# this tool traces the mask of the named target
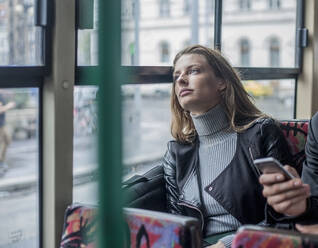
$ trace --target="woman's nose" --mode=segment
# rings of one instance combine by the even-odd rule
[[[185,74],[182,74],[178,77],[177,82],[179,84],[183,84],[181,85],[185,84],[188,84],[188,79]]]

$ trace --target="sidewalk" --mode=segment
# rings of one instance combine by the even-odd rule
[[[37,175],[25,175],[27,176],[22,176],[6,178],[0,178],[0,192],[7,192],[20,191],[32,188],[37,187],[38,179]],[[155,153],[153,154],[149,154],[141,156],[138,156],[124,160],[123,165],[123,169],[129,168],[129,171],[133,173],[141,173],[148,168],[150,164],[161,159],[163,155],[162,153]],[[82,184],[89,181],[97,180],[97,176],[98,170],[95,165],[89,165],[87,166],[82,166],[74,169],[73,184],[75,185]],[[130,175],[127,175],[123,178],[129,178]]]

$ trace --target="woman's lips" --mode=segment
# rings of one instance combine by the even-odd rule
[[[187,95],[191,93],[192,93],[193,90],[187,89],[182,89],[179,94],[180,97],[186,96]]]

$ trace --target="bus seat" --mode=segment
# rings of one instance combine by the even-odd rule
[[[164,179],[163,174],[163,167],[160,165],[153,168],[144,174],[142,175],[136,175],[129,179],[123,183],[123,190],[125,197],[125,207],[139,208],[157,211],[163,212],[167,212],[166,203],[166,192]]]
[[[266,248],[277,248],[281,247],[288,248],[301,248],[305,247],[318,248],[318,236],[311,235],[307,234],[303,234],[298,232],[284,230],[271,228],[267,228],[258,226],[251,226],[247,225],[240,228],[239,229],[236,234],[232,244],[232,248],[259,248],[257,247]]]
[[[125,227],[126,227],[125,247],[174,247],[187,248],[185,247],[201,248],[201,228],[197,219],[190,217],[180,216],[154,211],[130,208],[124,208]],[[62,238],[60,248],[81,247],[93,248],[96,247],[96,235],[97,224],[96,220],[97,212],[97,206],[74,204],[66,208]]]
[[[307,138],[309,120],[288,120],[286,121],[280,121],[280,127],[282,130],[284,134],[286,139],[292,156],[293,162],[299,174],[301,174],[302,166],[303,163],[305,159],[305,145]]]
[[[85,205],[77,204],[79,203],[75,203],[69,206],[68,206],[65,212],[61,244],[60,243],[60,248],[81,247],[85,247],[89,248],[98,247],[95,245],[96,235],[96,225],[97,207]]]
[[[201,228],[198,220],[194,218],[190,217],[175,215],[154,211],[129,208],[125,208],[124,211],[125,218],[130,231],[130,247],[164,247],[201,248]]]

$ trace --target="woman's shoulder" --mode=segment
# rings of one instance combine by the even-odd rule
[[[167,146],[168,150],[183,149],[188,149],[195,146],[196,142],[197,142],[197,138],[196,138],[192,141],[194,142],[180,142],[176,140],[172,140],[168,141]]]
[[[282,131],[281,130],[279,126],[279,122],[274,119],[269,117],[263,117],[256,119],[247,129],[242,132],[242,135],[249,138],[249,139],[253,139],[253,140],[258,137],[263,137],[267,135],[273,134],[277,134]]]
[[[255,119],[253,123],[248,129],[258,129],[262,128],[261,129],[269,127],[273,127],[275,128],[279,127],[279,122],[276,120],[270,117],[262,117]]]
[[[176,140],[172,140],[168,142],[167,147],[167,153],[168,153],[174,157],[177,156],[183,156],[187,154],[189,154],[195,151],[197,146],[197,138],[195,138],[193,142],[186,143],[180,142]]]

